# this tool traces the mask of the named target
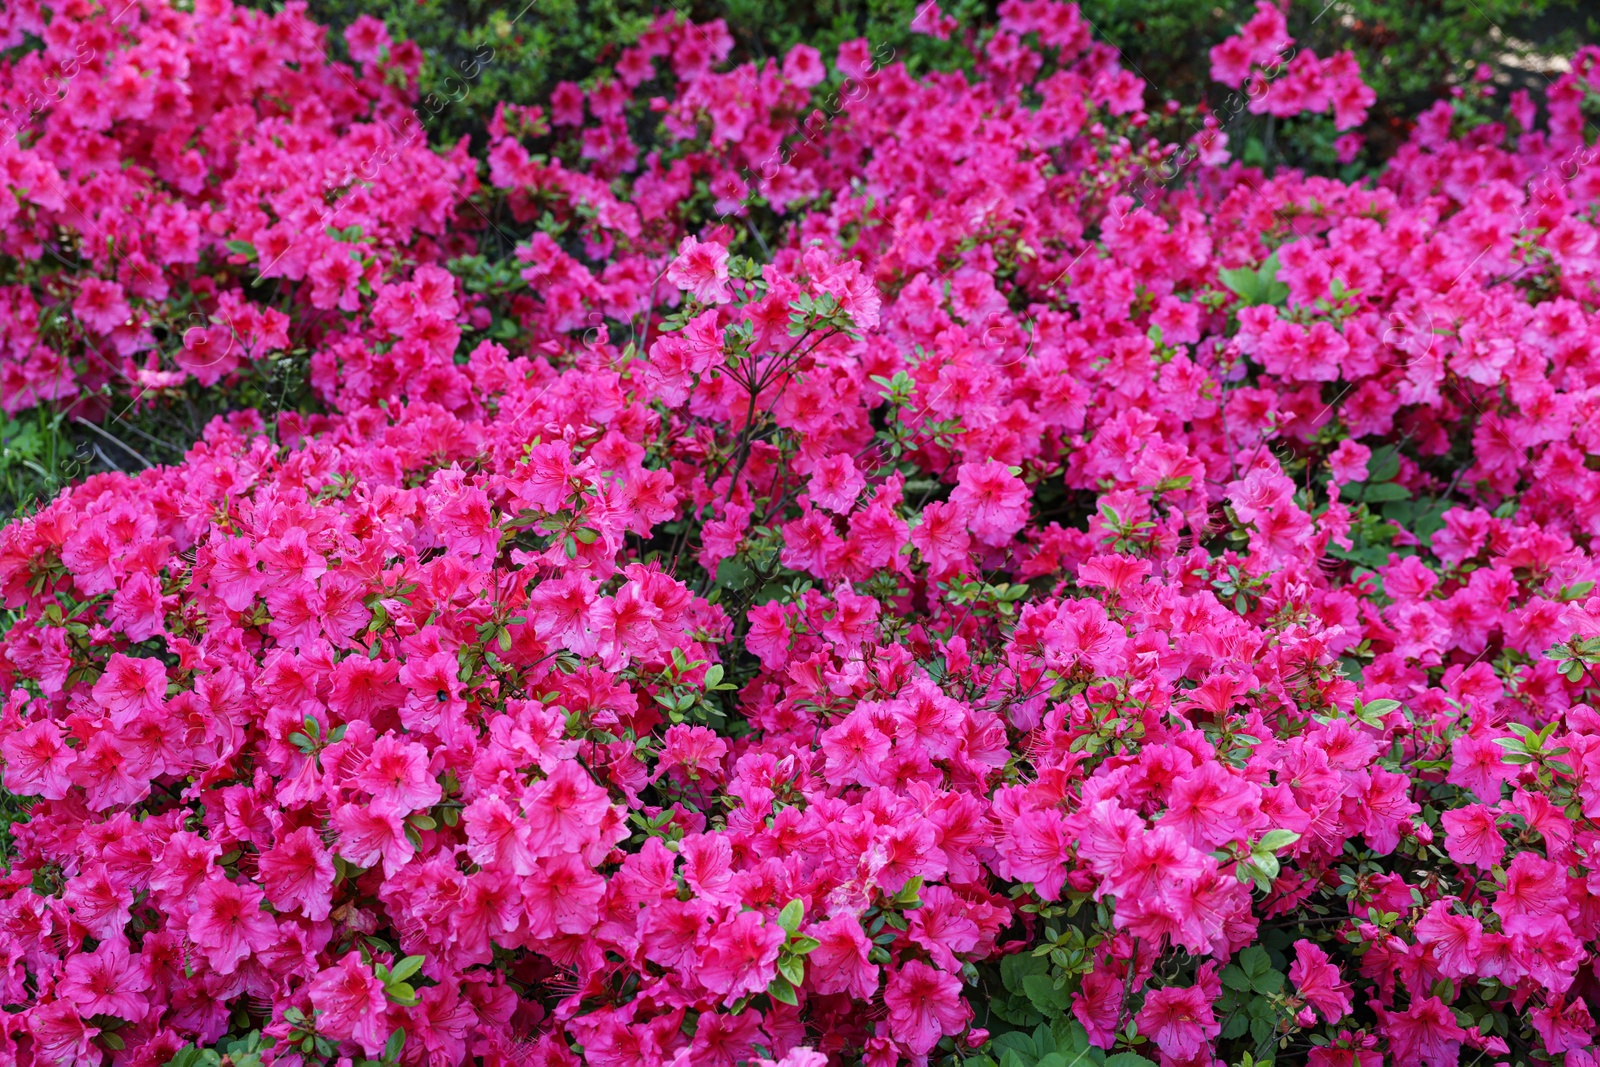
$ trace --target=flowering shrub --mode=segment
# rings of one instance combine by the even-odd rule
[[[81,414],[98,419],[111,384],[137,398],[175,387],[191,377],[213,385],[265,357],[315,342],[327,313],[356,310],[364,291],[397,268],[441,259],[446,229],[471,177],[462,149],[448,157],[429,150],[405,86],[421,59],[413,45],[393,45],[376,22],[354,25],[347,34],[359,71],[325,60],[322,29],[306,20],[297,4],[271,17],[221,3],[200,3],[192,14],[162,3],[130,4],[117,14],[85,4],[46,8],[25,0],[0,14],[0,157],[0,322],[0,406],[9,414],[49,401],[75,401]]]
[[[1307,112],[1325,112],[1332,108],[1336,128],[1343,131],[1362,124],[1376,96],[1363,81],[1354,55],[1347,51],[1325,61],[1310,52],[1300,52],[1287,61],[1284,54],[1292,44],[1283,11],[1263,1],[1238,35],[1232,36],[1211,50],[1212,76],[1218,82],[1236,89],[1245,87],[1248,80],[1248,108],[1252,113],[1291,117]]]
[[[1582,53],[1548,98],[1548,124],[1457,132],[1443,103],[1375,186],[1228,165],[1213,130],[1185,146],[1150,139],[1142,89],[1068,4],[1010,0],[972,75],[914,76],[851,41],[827,69],[814,49],[726,71],[722,28],[661,21],[619,62],[629,78],[496,115],[486,183],[523,228],[513,268],[455,256],[407,214],[432,186],[397,178],[374,274],[334,286],[307,272],[267,301],[253,281],[282,267],[270,221],[222,225],[232,289],[173,278],[312,339],[311,375],[331,414],[218,419],[179,467],[96,475],[0,534],[4,788],[25,801],[0,894],[0,1062],[542,1064],[1074,1064],[1596,1062],[1600,729],[1590,670],[1600,662],[1593,344],[1596,170],[1580,113],[1600,52]],[[86,276],[64,274],[85,330],[125,312]],[[141,26],[176,19],[204,39],[245,15],[144,8]],[[488,198],[470,171],[430,219]],[[459,165],[418,148],[416,173]]]

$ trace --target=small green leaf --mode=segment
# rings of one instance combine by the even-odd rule
[[[798,999],[793,985],[784,976],[780,975],[773,978],[769,984],[767,991],[773,1000],[792,1006],[798,1006]]]
[[[785,954],[780,956],[778,963],[778,972],[797,988],[803,984],[805,967],[803,958]]]
[[[1049,1019],[1064,1013],[1070,1005],[1070,996],[1065,989],[1057,987],[1054,980],[1047,975],[1030,975],[1023,979],[1024,991],[1035,1008]]]
[[[1049,962],[1026,953],[1017,953],[1003,957],[1000,966],[1001,979],[1007,991],[1015,995],[1023,995],[1025,991],[1023,983],[1026,976],[1044,974],[1049,970]]]
[[[1268,970],[1265,974],[1252,977],[1251,986],[1254,991],[1265,996],[1274,994],[1280,991],[1284,982],[1284,975],[1280,972],[1273,970]]]
[[[390,1036],[385,1045],[384,1052],[384,1063],[396,1063],[402,1051],[406,1040],[406,1033],[403,1027],[395,1030]]]
[[[1242,970],[1253,979],[1270,971],[1271,967],[1270,957],[1265,949],[1258,945],[1251,945],[1240,952],[1239,963]]]
[[[1278,253],[1274,252],[1258,269],[1242,268],[1218,271],[1218,276],[1223,285],[1240,297],[1247,306],[1283,304],[1289,293],[1287,285],[1276,280],[1279,267]]]
[[[894,904],[902,907],[920,903],[920,891],[923,885],[923,876],[912,876],[892,900]]]
[[[1272,853],[1289,846],[1300,838],[1300,834],[1286,829],[1274,829],[1263,835],[1256,847],[1257,851]]]
[[[390,981],[395,982],[404,982],[419,971],[425,961],[426,957],[422,955],[412,955],[404,958],[393,967],[390,973]]]
[[[392,1001],[403,1006],[414,1006],[417,1002],[415,990],[411,985],[403,982],[385,984],[385,995]]]
[[[1389,445],[1374,449],[1367,465],[1367,477],[1369,482],[1374,483],[1388,482],[1398,475],[1400,467],[1399,454],[1393,445]]]

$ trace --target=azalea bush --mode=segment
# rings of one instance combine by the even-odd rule
[[[43,468],[22,436],[30,430],[53,449],[64,429],[186,404],[217,407],[213,394],[267,401],[299,400],[293,389],[330,313],[354,310],[373,282],[393,272],[444,259],[450,251],[449,223],[475,180],[462,144],[454,153],[430,149],[412,92],[420,59],[416,46],[392,43],[381,25],[370,19],[346,31],[355,67],[328,61],[325,33],[295,6],[270,17],[246,9],[202,4],[192,13],[166,4],[112,11],[85,4],[48,9],[23,1],[0,11],[0,167],[7,193],[0,200],[0,398],[7,448],[34,460],[47,486],[66,456]],[[115,465],[138,468],[145,441],[101,429],[95,440]]]
[[[115,370],[152,392],[300,358],[318,410],[228,414],[175,465],[92,475],[0,533],[4,869],[0,885],[0,1064],[92,1064],[1099,1065],[1595,1063],[1600,998],[1600,771],[1597,418],[1595,164],[1582,109],[1600,85],[1600,51],[1582,51],[1544,99],[1515,98],[1512,124],[1478,124],[1442,101],[1374,183],[1265,172],[1231,161],[1225,122],[1201,113],[1189,138],[1070,4],[1009,0],[965,73],[918,76],[864,39],[737,64],[727,27],[662,17],[618,58],[616,79],[493,110],[485,161],[393,133],[415,99],[406,50],[374,22],[350,29],[362,70],[320,62],[299,9],[264,17],[214,2],[187,13],[150,0],[127,10],[6,8],[14,39],[43,75],[75,42],[122,65],[92,66],[8,150],[10,315],[39,325],[6,355],[20,389]],[[1354,55],[1296,48],[1281,10],[1263,3],[1208,58],[1257,112],[1358,125],[1373,99]],[[959,41],[947,14],[929,7],[917,31]],[[225,368],[183,353],[236,341]]]
[[[670,78],[638,83],[638,68],[623,61],[651,26],[655,6],[642,0],[582,4],[551,0],[512,9],[455,0],[374,4],[318,0],[305,7],[260,0],[222,20],[182,23],[172,66],[154,71],[164,96],[211,80],[212,55],[226,55],[250,34],[271,36],[273,73],[260,52],[247,61],[253,77],[201,102],[192,125],[146,115],[142,99],[108,113],[118,132],[95,143],[134,178],[107,203],[19,218],[19,268],[3,270],[5,282],[27,282],[31,298],[14,313],[17,352],[37,342],[51,354],[40,361],[13,357],[0,393],[0,513],[31,510],[66,484],[96,470],[131,470],[180,457],[215,414],[241,409],[318,411],[321,401],[306,385],[306,355],[317,347],[317,319],[290,314],[297,328],[281,351],[230,320],[234,306],[214,299],[237,281],[227,246],[249,244],[241,225],[233,159],[190,134],[224,111],[253,139],[255,119],[284,115],[308,93],[333,88],[329,130],[362,129],[347,146],[296,177],[299,208],[264,202],[269,224],[288,218],[303,231],[349,244],[366,280],[403,257],[436,255],[426,243],[389,247],[391,219],[376,228],[347,190],[376,173],[426,138],[483,157],[497,105],[545,104],[552,91],[594,90],[618,80],[644,96],[673,90]],[[1436,95],[1454,93],[1464,125],[1506,116],[1507,85],[1540,80],[1571,50],[1574,35],[1545,25],[1562,21],[1568,0],[1557,0],[1544,21],[1545,4],[1455,0],[1426,5],[1356,2],[1331,19],[1308,5],[1287,11],[1298,42],[1283,62],[1306,50],[1328,55],[1350,49],[1376,101],[1357,129],[1314,108],[1292,118],[1281,110],[1261,114],[1234,86],[1211,80],[1207,51],[1253,10],[1243,1],[1203,8],[1157,0],[1096,0],[1084,12],[1097,37],[1119,49],[1125,65],[1180,108],[1153,108],[1154,131],[1165,140],[1184,140],[1209,120],[1227,129],[1235,156],[1257,165],[1291,164],[1351,178],[1387,158]],[[998,33],[995,5],[984,0],[837,0],[798,4],[732,2],[671,5],[673,11],[720,29],[736,59],[781,56],[800,41],[832,56],[841,42],[865,37],[881,62],[903,61],[911,72],[967,70]],[[34,1],[0,14],[0,134],[17,147],[40,147],[70,188],[78,179],[45,138],[50,130],[74,130],[59,107],[69,91],[115,98],[141,64],[149,21],[113,11],[105,37],[71,29],[71,19],[100,18],[92,7],[68,12],[50,36],[39,34],[49,12]],[[57,273],[81,274],[78,245],[111,242],[94,266],[100,278],[130,240],[130,206],[164,202],[178,173],[182,227],[213,212],[229,220],[198,234],[197,249],[161,253],[162,279],[150,277],[149,235],[136,241],[130,263],[116,267],[136,331],[108,348],[103,336],[35,317],[53,304]],[[452,220],[451,256],[468,240],[492,262],[507,257],[524,234],[493,212],[493,201]],[[303,257],[324,258],[314,238],[272,279],[277,308],[310,293],[284,294]],[[837,70],[812,95],[825,112],[846,76]],[[459,151],[450,167],[407,177],[469,180]],[[644,153],[662,147],[647,121],[634,126]],[[280,161],[244,158],[247,174]],[[31,262],[34,243],[42,240],[43,270]],[[754,224],[772,244],[779,236],[758,218]],[[152,295],[176,282],[177,300]],[[439,220],[431,214],[422,231],[437,235]],[[107,296],[107,318],[121,306]]]

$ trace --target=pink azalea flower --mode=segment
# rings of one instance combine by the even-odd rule
[[[677,256],[668,267],[667,278],[671,283],[688,292],[703,303],[724,303],[733,298],[728,287],[727,250],[725,246],[711,242],[701,242],[692,236],[686,236],[679,246]]]
[[[1169,986],[1154,991],[1148,995],[1136,1019],[1140,1032],[1149,1036],[1163,1054],[1178,1059],[1189,1059],[1201,1053],[1211,1038],[1222,1029],[1214,1017],[1210,996],[1198,986],[1183,988]]]
[[[1302,939],[1295,943],[1295,960],[1290,966],[1288,974],[1297,994],[1320,1013],[1329,1024],[1339,1022],[1350,1012],[1353,1002],[1353,990],[1343,979],[1337,966],[1331,962],[1326,952],[1310,941]]]
[[[883,996],[889,1011],[890,1033],[916,1056],[926,1056],[942,1036],[958,1033],[967,1022],[968,1011],[960,996],[960,981],[953,976],[913,960],[891,974]]]
[[[701,954],[697,972],[700,982],[712,992],[725,995],[725,1003],[731,1004],[744,994],[762,992],[775,975],[778,952],[785,939],[785,932],[774,923],[767,923],[757,912],[745,911],[715,929]]]
[[[188,922],[188,935],[219,974],[231,974],[245,957],[272,946],[277,936],[277,924],[267,912],[262,910],[263,894],[252,886],[234,883],[219,875],[208,878],[201,884],[194,898],[194,910]]]
[[[351,951],[335,963],[317,973],[310,983],[309,994],[312,1005],[318,1010],[318,1030],[336,1039],[356,1041],[368,1055],[378,1055],[388,1037],[388,1027],[385,1020],[388,1004],[383,985],[357,952]]]

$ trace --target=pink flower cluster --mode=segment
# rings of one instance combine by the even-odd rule
[[[1211,48],[1211,76],[1217,82],[1248,93],[1250,113],[1292,117],[1306,112],[1324,113],[1332,109],[1336,128],[1344,131],[1363,124],[1376,96],[1361,78],[1358,62],[1348,50],[1323,60],[1308,51],[1289,52],[1295,40],[1287,34],[1283,8],[1263,0],[1257,0],[1257,14],[1242,27],[1240,33]]]
[[[163,2],[126,4],[116,13],[91,4],[43,5],[24,0],[0,10],[0,47],[37,39],[43,47],[17,50],[0,63],[0,253],[24,265],[19,278],[0,288],[0,406],[9,413],[51,401],[77,401],[76,413],[97,416],[106,385],[136,396],[196,380],[213,385],[271,353],[316,340],[326,313],[355,310],[366,291],[397,269],[442,258],[449,222],[475,180],[464,152],[432,152],[403,85],[413,80],[422,56],[415,46],[351,27],[352,52],[364,60],[357,71],[326,58],[324,32],[294,3],[275,16],[206,0],[189,12]],[[249,287],[274,278],[270,302],[256,299]]]
[[[813,50],[726,70],[726,28],[663,20],[594,87],[496,115],[486,183],[533,232],[515,251],[523,286],[470,288],[441,266],[428,225],[460,207],[414,175],[363,208],[383,251],[348,288],[318,281],[319,259],[263,254],[291,214],[191,201],[137,167],[70,174],[214,220],[257,254],[221,287],[172,276],[271,334],[317,326],[311,373],[332,415],[218,419],[179,467],[93,477],[0,533],[2,784],[28,803],[0,890],[0,1064],[164,1065],[182,1050],[258,1031],[271,1063],[702,1065],[981,1062],[1034,1030],[1165,1067],[1206,1067],[1282,1046],[1314,1066],[1600,1059],[1600,727],[1591,668],[1600,665],[1600,435],[1594,164],[1581,116],[1600,52],[1583,52],[1549,95],[1549,123],[1452,136],[1445,103],[1375,185],[1203,165],[1182,187],[1151,187],[1147,174],[1174,150],[1147,137],[1141,87],[1068,4],[1007,0],[970,73],[916,77],[853,41],[827,70]],[[303,92],[287,115],[238,111],[220,187],[314,200],[319,178],[251,176],[271,152],[343,154],[376,135],[364,91],[335,109],[320,78],[342,78],[230,9],[143,7],[139,49],[192,52],[151,85],[199,83],[264,101]],[[143,229],[70,281],[87,331],[136,311],[119,275]],[[37,143],[159,153],[160,136],[72,122]],[[126,31],[88,8],[50,21],[110,43]],[[745,222],[781,210],[785,239],[756,260]],[[268,307],[244,283],[281,268],[294,285]],[[471,163],[418,150],[416,174],[446,175]],[[28,290],[4,306],[60,324]],[[644,154],[631,137],[652,115],[662,138]],[[262,26],[306,27],[294,7]]]

